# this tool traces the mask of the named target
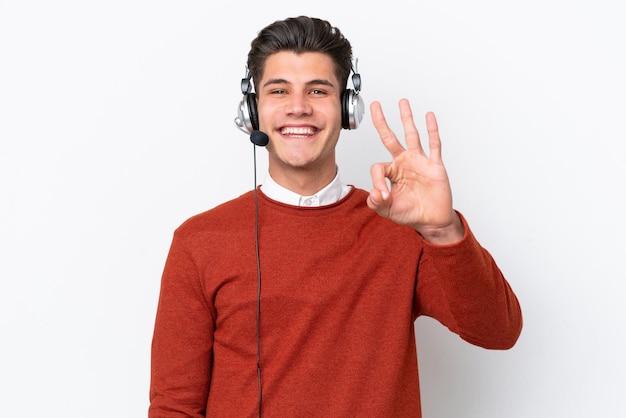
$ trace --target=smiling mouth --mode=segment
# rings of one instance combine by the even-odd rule
[[[295,138],[305,138],[309,137],[313,135],[317,132],[317,129],[310,127],[285,127],[280,130],[281,135],[290,137]]]

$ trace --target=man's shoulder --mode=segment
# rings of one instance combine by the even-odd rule
[[[219,204],[218,205],[200,213],[194,215],[185,220],[175,231],[179,234],[186,234],[208,229],[213,229],[228,227],[239,227],[244,219],[253,216],[254,206],[254,201],[253,192],[249,191],[237,197]]]

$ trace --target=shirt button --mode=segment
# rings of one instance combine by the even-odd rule
[[[306,198],[303,203],[306,206],[311,206],[313,202],[312,198]]]

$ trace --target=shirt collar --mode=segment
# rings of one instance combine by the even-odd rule
[[[335,178],[326,186],[315,194],[308,196],[303,196],[293,192],[285,188],[274,181],[268,172],[264,183],[262,184],[261,189],[265,195],[274,200],[294,206],[322,206],[332,204],[344,197],[350,190],[350,186],[342,185],[338,170]]]

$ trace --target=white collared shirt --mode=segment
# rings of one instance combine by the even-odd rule
[[[261,186],[261,189],[265,195],[274,200],[287,204],[295,206],[322,206],[332,204],[338,201],[349,193],[351,186],[342,184],[339,175],[338,170],[335,178],[325,187],[313,195],[309,196],[303,196],[293,192],[285,188],[274,181],[268,172],[265,181]]]

